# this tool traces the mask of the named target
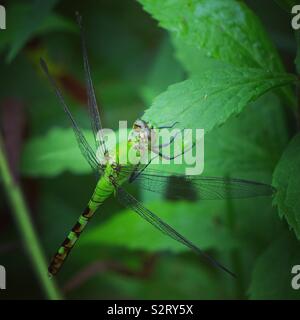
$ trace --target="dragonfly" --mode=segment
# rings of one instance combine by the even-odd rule
[[[73,227],[53,257],[48,268],[49,277],[56,275],[61,269],[75,244],[91,219],[107,198],[114,195],[123,206],[130,209],[167,236],[179,242],[207,260],[214,266],[234,277],[236,276],[233,272],[209,255],[163,220],[156,214],[148,209],[130,193],[126,190],[125,183],[139,183],[140,187],[146,190],[160,193],[164,192],[167,186],[171,187],[173,196],[177,199],[181,199],[185,193],[186,183],[195,190],[196,200],[239,198],[247,198],[265,196],[272,196],[276,190],[270,185],[254,181],[240,179],[219,177],[208,177],[197,175],[181,175],[177,173],[169,173],[151,168],[147,165],[141,165],[141,163],[123,165],[119,161],[121,155],[117,154],[114,161],[110,162],[99,161],[94,148],[99,149],[106,160],[110,157],[110,151],[107,147],[104,138],[101,134],[102,130],[102,125],[97,101],[91,74],[81,16],[77,13],[77,22],[79,26],[80,32],[87,97],[87,102],[95,146],[90,145],[72,115],[57,84],[50,73],[46,62],[41,57],[40,64],[42,69],[49,81],[63,109],[70,121],[80,150],[88,163],[98,176],[96,185],[86,207]],[[133,134],[129,136],[128,140],[121,143],[127,143],[126,151],[133,147],[137,148],[141,152],[148,152],[151,144],[147,144],[147,151],[144,144],[151,140],[150,130],[154,127],[142,119],[138,119],[134,122],[132,130]],[[162,153],[156,150],[157,157],[165,157]],[[169,183],[172,176],[176,179]]]

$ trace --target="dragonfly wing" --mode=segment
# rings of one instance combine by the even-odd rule
[[[102,129],[101,120],[97,103],[97,101],[93,84],[91,74],[88,58],[87,50],[85,41],[84,32],[82,24],[82,18],[77,12],[77,21],[80,29],[82,46],[83,60],[84,64],[85,78],[87,90],[88,98],[88,105],[90,116],[91,124],[94,136],[96,147],[101,149],[103,156],[107,151],[102,133]],[[97,137],[98,132],[100,140]]]
[[[168,236],[181,243],[191,249],[198,254],[205,257],[210,263],[224,271],[234,277],[236,276],[229,270],[217,261],[208,255],[199,248],[194,244],[179,233],[169,225],[163,221],[157,216],[152,212],[146,208],[137,200],[130,194],[127,191],[120,187],[117,191],[117,197],[121,204],[139,214],[140,218],[141,217],[154,226],[163,233]]]
[[[53,78],[50,74],[46,63],[43,59],[40,59],[40,63],[43,70],[48,79],[53,87],[56,94],[62,106],[64,111],[70,119],[75,136],[81,152],[85,158],[92,168],[93,170],[98,171],[100,167],[100,166],[97,160],[96,154],[88,143],[85,137],[78,126],[69,109],[65,102],[61,92],[57,86]]]
[[[160,193],[164,193],[168,187],[173,198],[184,198],[185,190],[189,188],[194,192],[196,199],[203,200],[212,199],[225,199],[232,198],[236,199],[241,198],[247,198],[263,196],[272,196],[276,190],[270,185],[253,181],[240,179],[219,177],[209,177],[193,175],[192,176],[175,174],[169,174],[151,169],[147,170],[136,177],[135,181],[138,181],[141,187],[146,190]]]

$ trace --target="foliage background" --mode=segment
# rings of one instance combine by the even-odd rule
[[[45,255],[48,261],[85,206],[95,186],[95,178],[79,152],[70,126],[38,64],[40,55],[45,58],[63,90],[72,112],[86,133],[90,137],[79,35],[74,16],[77,9],[83,16],[94,83],[101,109],[104,126],[116,129],[119,120],[128,120],[129,124],[142,115],[149,120],[167,122],[177,115],[184,125],[204,127],[208,133],[205,137],[205,174],[246,178],[274,184],[279,189],[275,199],[263,199],[195,202],[189,201],[176,202],[168,197],[168,193],[159,196],[140,191],[137,185],[131,189],[151,209],[238,274],[236,281],[216,270],[187,249],[162,235],[132,213],[124,209],[112,198],[106,202],[85,232],[56,280],[59,293],[69,299],[274,299],[300,298],[300,293],[291,288],[291,267],[300,263],[300,208],[299,138],[294,87],[279,87],[293,80],[284,70],[295,74],[296,42],[290,24],[289,1],[245,1],[245,6],[237,1],[142,0],[138,2],[131,0],[43,1],[29,0],[25,1],[2,1],[7,10],[7,30],[0,32],[0,124],[11,174],[21,187]],[[7,268],[7,290],[1,293],[0,298],[27,299],[50,298],[35,272],[34,263],[16,225],[6,191],[2,187],[0,195],[0,263]],[[225,89],[223,95],[202,101],[206,91],[214,93],[215,88]],[[181,97],[182,105],[190,108],[189,117],[184,117],[176,102],[178,93]],[[206,17],[199,19],[191,14],[198,4]],[[231,103],[224,103],[232,97]]]

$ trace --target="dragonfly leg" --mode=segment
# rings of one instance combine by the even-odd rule
[[[174,134],[170,140],[170,142],[164,144],[160,144],[158,147],[159,149],[170,145],[173,143],[176,137],[181,131],[177,131],[175,134],[175,136]]]
[[[147,164],[140,170],[138,172],[137,168],[134,172],[133,171],[129,179],[129,182],[132,183],[146,168],[150,165],[151,161],[155,159],[156,158],[158,157],[156,156],[152,158],[151,158]]]
[[[194,142],[191,147],[187,150],[185,150],[178,154],[173,156],[167,156],[162,153],[159,149],[153,148],[151,151],[155,153],[161,157],[162,158],[168,160],[172,160],[182,155],[186,152],[190,150],[194,147]]]
[[[176,124],[180,123],[178,122],[179,121],[175,122],[171,125],[170,126],[166,126],[158,127],[158,129],[164,129],[173,128]]]
[[[171,156],[167,156],[163,154],[163,153],[156,149],[153,149],[151,150],[162,158],[168,160],[172,160],[176,158],[184,153],[184,151],[181,153],[177,155],[173,156],[169,157]]]
[[[173,143],[176,137],[181,131],[178,131],[174,134],[176,135],[173,135],[169,142],[162,144],[161,143],[158,147],[154,147],[150,149],[153,151],[154,150],[159,151],[160,149],[170,145]],[[158,153],[156,152],[155,152],[156,154]]]

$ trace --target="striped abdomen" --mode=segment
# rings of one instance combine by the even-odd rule
[[[97,209],[114,190],[114,188],[105,178],[101,178],[97,184],[93,195],[87,207],[79,218],[78,220],[52,259],[48,268],[49,275],[54,275],[58,273],[67,257],[89,221],[93,216]]]
[[[59,249],[56,253],[52,259],[48,268],[49,274],[50,275],[55,275],[59,271],[69,254],[71,250],[74,246],[80,235],[84,229],[88,222],[94,214],[95,213],[88,208],[90,207],[87,207],[74,226],[66,238],[61,245]]]

